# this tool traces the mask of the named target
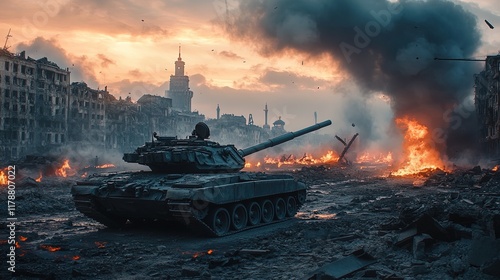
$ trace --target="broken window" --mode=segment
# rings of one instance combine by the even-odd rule
[[[14,62],[13,67],[13,72],[16,73],[18,72],[18,64],[15,64]]]
[[[10,97],[10,90],[9,89],[5,89],[5,97],[8,98]]]
[[[5,80],[6,84],[10,84],[10,76],[5,76]]]
[[[21,65],[21,72],[22,74],[26,74],[26,66],[25,65]]]
[[[55,143],[58,143],[59,141],[59,134],[55,134]]]
[[[17,112],[18,110],[18,105],[17,104],[13,104],[12,109],[13,112]]]
[[[26,113],[26,106],[25,105],[21,105],[21,113]]]
[[[23,141],[27,138],[24,136],[26,136],[24,131],[22,132],[21,133],[21,141]]]
[[[5,70],[8,71],[9,71],[9,62],[7,61],[5,61]]]
[[[47,135],[47,142],[50,143],[51,143],[51,135],[49,132]]]

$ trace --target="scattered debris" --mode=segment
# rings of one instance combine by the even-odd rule
[[[314,271],[312,276],[307,279],[316,279],[330,279],[339,279],[343,277],[361,269],[367,266],[376,262],[374,258],[362,249],[361,249],[354,252],[349,256],[326,265],[315,271]]]

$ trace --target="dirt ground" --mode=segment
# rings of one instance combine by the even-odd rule
[[[15,274],[8,272],[5,257],[9,251],[6,215],[7,201],[6,187],[0,190],[2,210],[0,245],[2,260],[0,279],[267,279],[322,279],[331,279],[318,269],[328,264],[341,265],[348,272],[352,263],[341,261],[352,260],[353,253],[361,249],[376,262],[346,275],[341,279],[498,279],[500,262],[500,173],[478,169],[456,171],[452,174],[441,172],[428,173],[423,177],[399,178],[380,176],[376,168],[355,166],[348,168],[320,166],[304,168],[288,172],[309,185],[308,196],[305,204],[293,219],[220,238],[207,238],[177,224],[160,224],[112,230],[84,216],[75,209],[70,192],[73,181],[49,178],[39,183],[16,184],[17,241]]]

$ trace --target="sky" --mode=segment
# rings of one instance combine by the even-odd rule
[[[316,23],[305,17],[298,17],[277,31],[278,36],[291,40],[291,44],[283,47],[267,44],[258,27],[250,26],[245,34],[239,32],[240,24],[257,25],[259,19],[245,20],[251,8],[267,7],[272,10],[262,12],[263,20],[293,6],[294,1],[268,0],[264,6],[259,0],[244,1],[247,11],[241,12],[242,6],[237,0],[166,0],[162,1],[116,0],[105,1],[47,0],[36,1],[20,0],[2,1],[0,12],[0,36],[5,36],[11,27],[11,36],[7,42],[10,52],[26,51],[27,55],[36,59],[44,57],[71,71],[71,82],[85,81],[92,88],[104,88],[117,97],[131,96],[134,101],[144,94],[164,95],[178,55],[178,47],[181,46],[186,73],[190,78],[190,87],[194,94],[191,107],[209,118],[215,118],[218,103],[222,114],[252,115],[256,126],[264,123],[264,106],[268,103],[270,123],[280,117],[285,121],[287,130],[296,130],[313,123],[315,111],[319,121],[331,119],[334,125],[324,130],[330,134],[338,134],[347,137],[359,129],[367,133],[374,142],[386,138],[396,109],[389,95],[381,88],[369,88],[370,94],[351,71],[347,71],[343,58],[319,48],[303,49],[302,45],[318,40],[316,33],[310,27]],[[500,47],[500,7],[496,0],[464,1],[453,2],[477,17],[474,28],[482,35],[478,47],[473,50],[472,57],[482,58],[499,53]],[[484,18],[497,28],[491,30],[485,23]],[[355,36],[352,24],[344,27]],[[386,0],[372,0],[379,3]]]

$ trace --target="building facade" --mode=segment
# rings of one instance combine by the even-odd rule
[[[494,56],[487,56],[484,70],[478,74],[474,76],[475,80],[475,101],[476,111],[478,118],[480,130],[481,148],[484,154],[495,157],[500,157],[500,120],[499,116],[500,98],[500,55]]]
[[[0,52],[0,102],[1,106],[0,117],[0,158],[7,159],[16,158],[28,153],[61,145],[67,141],[67,124],[68,114],[67,109],[69,90],[70,72],[66,69],[62,69],[54,63],[45,58],[36,60],[26,56],[24,51],[17,55],[13,54],[3,48]]]

